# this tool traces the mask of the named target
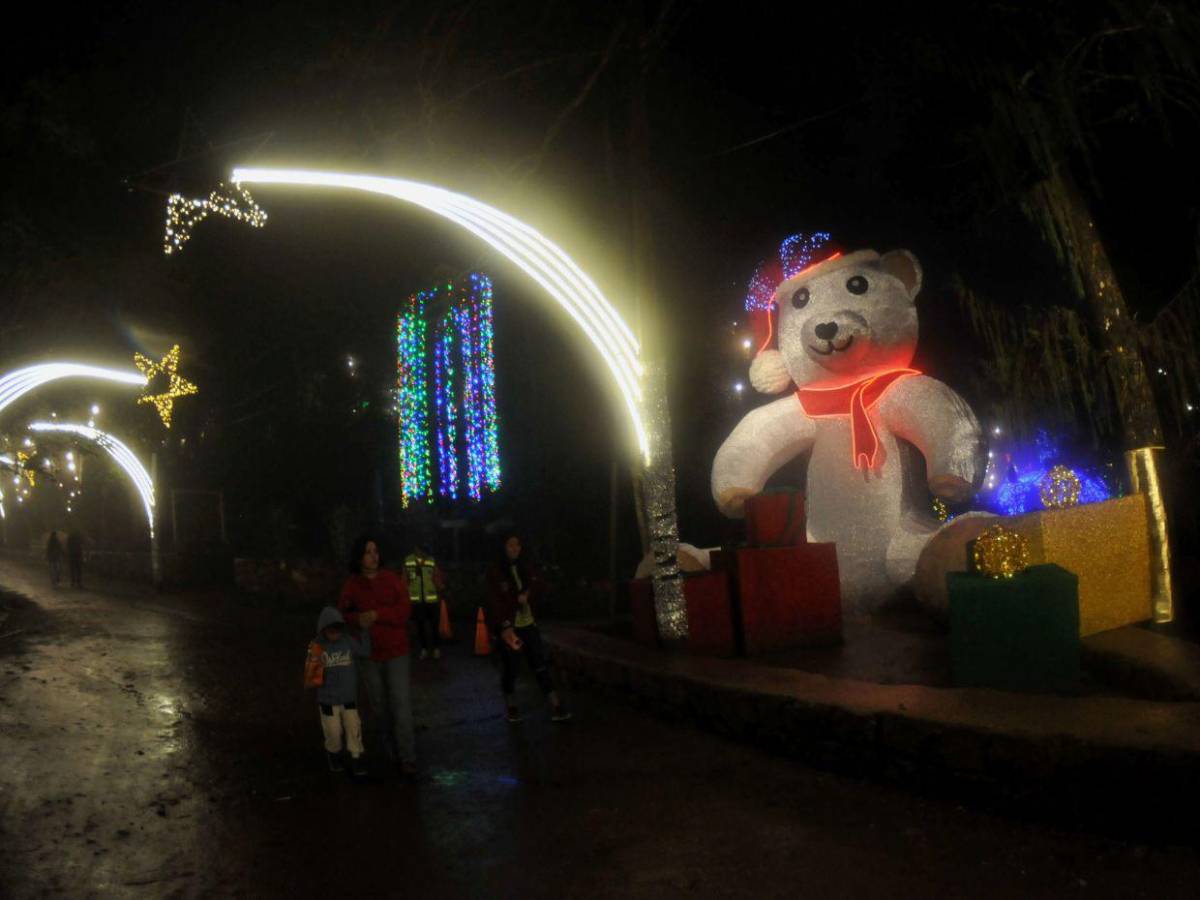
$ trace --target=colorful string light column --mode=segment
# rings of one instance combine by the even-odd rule
[[[438,469],[437,494],[455,500],[463,493],[477,501],[501,485],[495,388],[492,285],[487,276],[474,272],[459,283],[442,284],[410,297],[398,317],[398,357],[402,501],[405,506],[414,499],[432,499],[435,485],[430,475],[431,445],[435,445]],[[465,455],[465,467],[460,465],[460,454]]]
[[[441,496],[457,499],[458,493],[457,438],[457,406],[453,389],[455,381],[455,370],[453,358],[455,331],[447,321],[442,321],[437,328],[434,344],[434,373],[439,483]]]
[[[428,446],[429,416],[426,336],[428,331],[424,313],[427,292],[411,296],[397,321],[398,361],[398,390],[400,426],[399,441],[402,505],[406,507],[412,499],[428,498],[431,494],[429,450]]]
[[[473,272],[469,277],[469,285],[466,296],[467,302],[456,310],[459,325],[464,375],[464,425],[467,447],[467,493],[474,500],[482,499],[484,491],[495,491],[500,485],[500,474],[495,399],[495,381],[493,339],[492,286],[488,277]]]
[[[478,273],[471,273],[472,289],[479,295],[479,340],[475,351],[481,363],[476,369],[480,374],[480,388],[481,396],[480,415],[482,419],[481,436],[481,453],[483,461],[483,481],[488,490],[495,491],[500,487],[501,479],[498,439],[498,425],[495,394],[494,340],[492,282],[485,276]]]

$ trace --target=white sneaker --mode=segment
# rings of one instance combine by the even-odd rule
[[[440,660],[441,657],[440,648],[435,648],[433,651],[433,659]]]
[[[420,652],[419,657],[420,660],[424,660],[427,658],[428,654],[426,650],[422,649]]]

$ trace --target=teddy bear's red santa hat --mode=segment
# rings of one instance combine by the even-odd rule
[[[750,282],[744,308],[749,312],[758,352],[773,347],[778,313],[775,294],[782,282],[802,274],[813,274],[842,257],[842,252],[828,232],[816,232],[811,234],[797,233],[784,240],[779,249],[778,258],[760,263]]]

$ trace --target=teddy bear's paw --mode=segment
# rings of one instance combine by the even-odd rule
[[[970,499],[974,491],[972,484],[957,476],[949,474],[943,474],[929,479],[928,483],[931,491],[935,496],[953,503],[963,502]]]
[[[782,354],[776,349],[761,351],[752,361],[749,372],[750,382],[757,391],[766,394],[776,394],[785,390],[791,382],[791,377],[787,370]]]
[[[722,491],[717,499],[719,510],[728,517],[739,518],[744,515],[744,506],[746,499],[753,495],[754,491],[745,488],[733,487]]]

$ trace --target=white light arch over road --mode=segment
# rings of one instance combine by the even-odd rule
[[[8,373],[0,379],[0,412],[30,391],[48,382],[69,377],[80,377],[139,386],[146,386],[146,376],[135,370],[118,370],[70,362],[53,362],[34,365]]]
[[[155,492],[153,482],[150,475],[128,446],[113,436],[86,425],[71,423],[45,422],[35,422],[28,425],[31,430],[39,432],[53,432],[74,434],[94,443],[103,449],[130,478],[142,501],[147,518],[151,539],[154,539],[154,520]]]
[[[533,228],[475,199],[440,188],[402,179],[306,170],[238,167],[232,173],[234,183],[307,185],[342,188],[380,194],[418,205],[457,224],[479,237],[527,273],[557,301],[583,330],[607,366],[624,401],[643,459],[649,465],[651,450],[642,411],[642,368],[639,345],[631,330],[595,284],[564,251]]]

